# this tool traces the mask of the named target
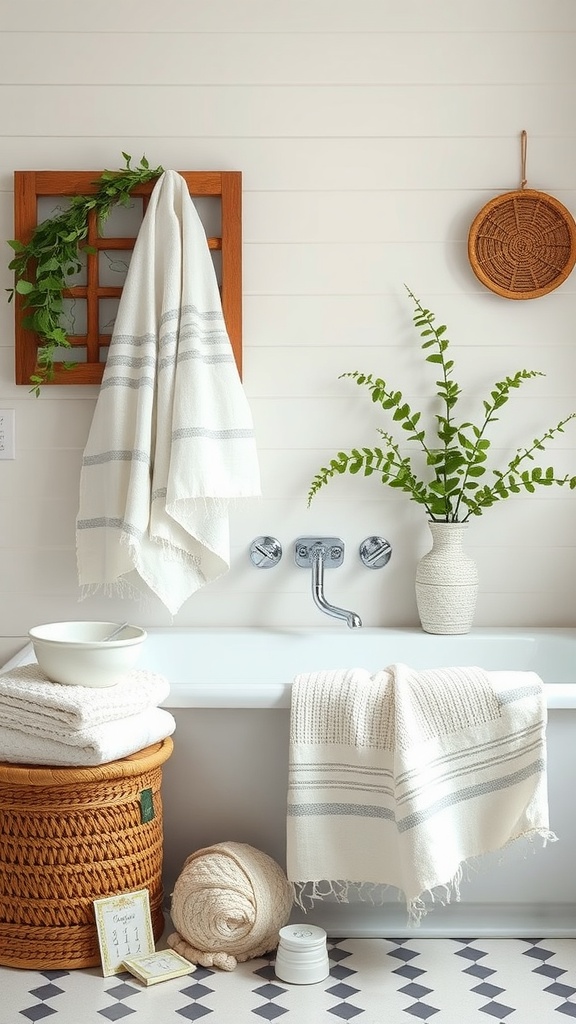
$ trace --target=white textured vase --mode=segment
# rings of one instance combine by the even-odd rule
[[[428,522],[432,537],[432,548],[419,562],[416,573],[416,600],[422,627],[426,632],[437,634],[459,634],[469,632],[473,624],[478,588],[478,574],[475,561],[463,550],[463,543],[468,523]]]

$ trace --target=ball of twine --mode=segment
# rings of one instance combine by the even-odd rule
[[[262,955],[278,946],[280,928],[288,922],[294,899],[293,890],[280,866],[268,855],[246,844],[226,842],[196,851],[187,859],[172,894],[171,915],[176,931],[168,937],[168,945],[192,962],[207,967],[217,967],[232,971],[238,962]]]

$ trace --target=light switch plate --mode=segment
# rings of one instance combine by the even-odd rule
[[[0,460],[11,460],[15,459],[15,412],[13,408],[8,410],[0,410]]]

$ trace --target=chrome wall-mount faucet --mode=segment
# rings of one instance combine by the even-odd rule
[[[334,568],[343,564],[345,547],[343,542],[340,538],[328,537],[319,538],[301,537],[295,541],[295,560],[297,565],[305,568],[310,567],[312,571],[312,595],[314,602],[319,609],[328,615],[345,621],[350,628],[358,628],[362,626],[361,618],[357,613],[336,606],[327,601],[324,595],[324,567]]]
[[[315,604],[321,611],[330,616],[345,621],[349,628],[358,628],[362,626],[361,618],[356,612],[331,604],[324,596],[324,568],[338,568],[344,561],[345,545],[343,540],[337,537],[299,537],[295,543],[295,562],[298,567],[311,568],[312,578],[312,596]],[[269,536],[259,536],[252,541],[249,554],[252,564],[259,569],[271,568],[277,565],[282,557],[282,545],[277,538]],[[379,569],[386,565],[390,559],[393,549],[387,540],[379,536],[370,536],[363,541],[359,548],[360,559],[366,568]]]

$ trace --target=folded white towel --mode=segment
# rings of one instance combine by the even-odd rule
[[[123,291],[82,466],[76,534],[79,581],[84,591],[131,592],[143,582],[159,597],[173,615],[196,590],[225,573],[230,567],[228,506],[238,499],[260,495],[260,479],[251,412],[240,380],[223,317],[218,286],[203,227],[181,174],[167,170],[156,184],[136,242]]]
[[[20,730],[0,727],[0,761],[24,764],[72,766],[93,766],[109,762],[136,752],[171,735],[174,731],[176,723],[172,715],[166,710],[154,707],[133,716],[69,733],[60,741],[46,737],[32,736]]]
[[[51,682],[37,663],[20,666],[0,675],[0,722],[4,727],[15,728],[33,735],[62,740],[64,735],[76,730],[137,714],[150,707],[159,705],[169,695],[169,682],[163,676],[144,670],[133,670],[112,687],[94,689],[82,686],[65,685]]]

